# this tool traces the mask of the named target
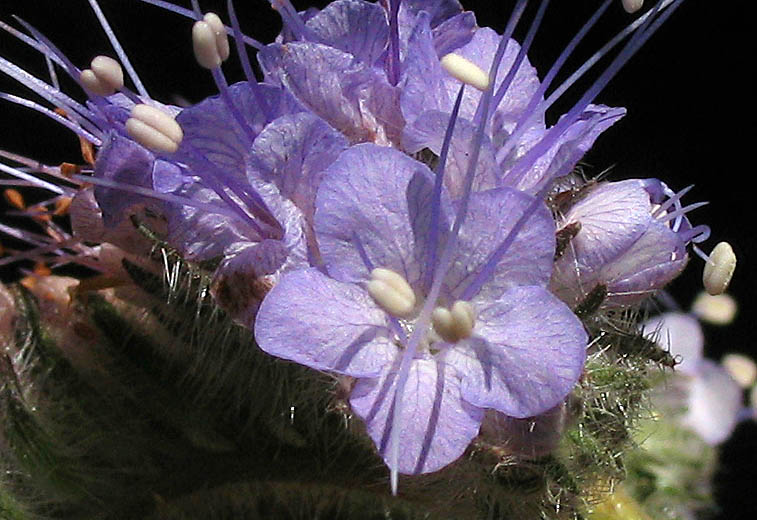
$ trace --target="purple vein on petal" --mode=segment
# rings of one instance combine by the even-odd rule
[[[439,226],[442,224],[439,222],[441,207],[441,197],[445,167],[449,149],[450,147],[455,125],[459,112],[464,91],[465,84],[461,84],[446,131],[439,158],[439,162],[436,169],[429,230],[429,245],[427,253],[427,258],[423,284],[424,289],[428,290],[432,284],[438,253],[438,244],[440,232]]]

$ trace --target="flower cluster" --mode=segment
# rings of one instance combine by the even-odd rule
[[[211,272],[214,301],[254,334],[258,346],[267,353],[333,375],[348,392],[347,400],[390,470],[395,493],[398,474],[432,473],[458,460],[482,432],[495,430],[498,437],[517,436],[514,420],[557,414],[582,376],[592,337],[586,323],[596,312],[621,311],[638,305],[678,275],[689,260],[687,245],[707,239],[708,227],[691,225],[687,213],[700,205],[682,206],[681,196],[659,180],[585,181],[573,169],[595,140],[626,113],[624,109],[591,104],[602,88],[682,1],[661,0],[546,96],[563,64],[612,2],[605,0],[541,80],[526,56],[547,2],[542,4],[522,45],[511,38],[527,3],[518,1],[503,35],[482,26],[455,0],[336,0],[321,10],[296,11],[287,0],[270,0],[285,24],[276,42],[264,45],[243,35],[232,7],[229,28],[214,14],[149,0],[193,20],[193,44],[198,63],[211,73],[220,93],[188,107],[165,106],[147,95],[94,0],[90,0],[137,91],[127,88],[119,62],[100,56],[82,71],[33,27],[21,21],[28,34],[3,26],[77,81],[88,97],[83,103],[0,57],[0,70],[29,87],[57,109],[2,93],[4,99],[37,109],[75,132],[97,154],[86,167],[35,168],[64,180],[62,188],[3,164],[3,171],[56,193],[38,207],[46,215],[65,199],[74,232],[68,235],[49,219],[43,222],[47,237],[2,226],[1,230],[32,243],[33,249],[1,261],[33,257],[52,264],[74,261],[113,276],[123,255],[146,253],[157,239],[186,260]],[[545,111],[579,78],[626,37],[625,45],[575,105],[550,126]],[[246,80],[229,86],[220,66],[230,53],[229,35],[233,37],[247,74]],[[245,43],[256,48],[262,79],[256,78]],[[6,158],[35,169],[32,162],[6,153]],[[622,2],[628,11],[639,10],[642,2]]]

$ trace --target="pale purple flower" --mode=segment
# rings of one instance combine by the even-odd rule
[[[346,150],[327,171],[316,200],[315,231],[324,263],[323,270],[314,268],[286,273],[263,302],[255,324],[256,338],[262,350],[317,369],[357,378],[349,400],[354,411],[365,421],[368,432],[391,469],[404,473],[423,473],[436,470],[457,459],[477,434],[485,409],[495,409],[511,417],[532,417],[561,403],[582,373],[587,335],[573,313],[545,289],[552,265],[554,222],[542,203],[478,290],[468,292],[492,253],[511,232],[534,198],[508,188],[473,193],[453,256],[434,301],[427,303],[430,291],[427,278],[439,265],[429,261],[433,176],[426,166],[395,150],[364,143]],[[398,318],[372,297],[367,288],[374,268],[382,267],[398,273],[410,285],[417,301],[411,312]],[[472,334],[456,339],[445,338],[437,323],[421,317],[422,307],[449,308],[459,301],[468,302],[475,314]],[[409,366],[404,404],[398,417],[393,411],[401,363],[408,349],[408,338],[417,327],[422,327],[420,344]],[[451,217],[459,203],[450,202],[444,189],[440,199],[440,245],[450,239]],[[392,429],[398,429],[399,456],[396,468],[391,461],[388,445]]]
[[[683,413],[679,418],[681,424],[697,433],[709,445],[717,445],[728,439],[738,423],[743,417],[743,390],[723,366],[703,356],[704,335],[697,319],[691,315],[678,312],[668,312],[645,321],[642,327],[643,333],[655,339],[659,345],[668,350],[678,362],[675,368],[676,372],[663,388],[658,388],[655,400],[672,409],[683,408]]]
[[[675,193],[660,181],[653,179],[642,180],[634,179],[620,182],[590,183],[568,197],[576,200],[558,216],[558,235],[564,230],[572,229],[563,252],[556,262],[550,289],[570,305],[577,305],[598,286],[606,287],[607,297],[601,305],[605,307],[633,305],[648,297],[666,285],[682,271],[688,261],[687,244],[705,240],[709,234],[707,226],[692,227],[685,214],[703,203],[681,207],[680,199],[689,189]]]

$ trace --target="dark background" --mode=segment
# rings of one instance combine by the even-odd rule
[[[720,240],[730,241],[740,259],[730,292],[741,306],[736,322],[728,328],[706,327],[709,355],[716,357],[733,350],[756,356],[753,291],[756,282],[749,263],[757,253],[754,236],[754,188],[749,186],[754,169],[753,80],[746,79],[754,64],[753,24],[747,12],[749,2],[720,2],[688,0],[596,99],[599,103],[628,107],[628,115],[603,135],[585,159],[594,174],[613,166],[610,178],[659,177],[676,190],[693,183],[697,185],[684,201],[709,200],[710,205],[689,215],[695,223],[709,223],[713,236],[704,246],[708,252]],[[134,0],[101,0],[101,5],[152,97],[170,103],[178,94],[193,103],[216,91],[209,75],[195,64],[191,50],[189,20]],[[81,68],[99,53],[114,55],[86,0],[0,0],[0,18],[9,23],[11,14],[18,14],[44,32]],[[80,161],[78,142],[71,133],[31,111],[3,102],[0,106],[0,147],[54,164]],[[757,476],[757,426],[743,423],[723,449],[723,463],[716,480],[722,519],[754,519],[757,509],[753,491]],[[543,76],[566,42],[598,4],[600,0],[556,0],[550,8],[528,57]],[[264,43],[273,40],[281,24],[265,0],[238,0],[235,5],[244,31]],[[616,2],[567,67],[572,71],[630,18]],[[45,62],[7,34],[0,34],[0,54],[45,78]],[[464,6],[477,12],[479,25],[491,25],[501,33],[512,1],[463,1]],[[685,309],[701,287],[702,261],[694,256],[686,273],[672,285],[671,291]],[[569,108],[590,83],[582,82],[555,109],[552,119]],[[243,77],[234,57],[223,67],[231,83]],[[225,20],[225,0],[202,0],[203,10],[216,10]],[[0,80],[0,90],[25,95],[29,93],[3,76]],[[311,4],[322,7],[326,2],[294,2],[299,9]],[[4,281],[18,271],[0,267]],[[66,92],[79,92],[70,82],[63,82]],[[529,20],[535,4],[527,12],[525,20]],[[515,34],[522,40],[525,27]]]

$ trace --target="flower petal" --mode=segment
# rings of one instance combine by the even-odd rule
[[[376,377],[392,361],[397,349],[392,339],[393,335],[388,328],[386,314],[379,309],[365,290],[353,284],[346,284],[333,280],[314,268],[290,271],[273,288],[260,306],[255,324],[255,337],[260,348],[272,355],[293,361],[320,370],[327,370],[356,377]]]
[[[377,4],[353,0],[337,0],[330,3],[322,10],[307,21],[306,26],[311,29],[328,45],[348,53],[367,65],[372,66],[379,60],[386,48],[389,36],[389,28],[385,10]]]
[[[388,84],[383,72],[367,66],[348,53],[325,45],[307,42],[269,45],[259,52],[258,57],[266,76],[282,85],[314,113],[322,118],[354,142],[375,142],[389,144],[389,136],[397,135],[404,124],[398,110],[391,108],[399,102],[397,89]]]
[[[457,118],[444,172],[444,183],[453,199],[461,197],[468,167],[471,148],[474,142],[475,128],[468,120]],[[410,124],[404,127],[402,137],[402,147],[409,153],[416,153],[427,147],[439,157],[450,118],[449,114],[435,110],[430,110],[423,113]],[[472,190],[477,191],[496,187],[499,183],[499,173],[493,147],[488,137],[484,136],[479,146],[479,154]]]
[[[530,196],[505,187],[472,194],[468,208],[468,214],[460,232],[456,256],[445,278],[445,286],[454,299],[458,298],[483,268],[490,256],[509,234],[523,213],[534,200]],[[552,269],[555,244],[554,233],[554,222],[548,209],[542,204],[522,228],[509,248],[475,298],[484,301],[497,299],[508,288],[519,285],[545,286],[549,280]]]
[[[282,195],[293,201],[303,212],[311,222],[314,211],[315,195],[324,171],[348,145],[346,139],[321,119],[311,114],[304,112],[283,116],[269,123],[253,142],[252,153],[254,160],[251,174],[269,182],[276,184]]]
[[[429,359],[416,359],[411,364],[400,415],[394,419],[394,399],[398,366],[388,369],[378,379],[359,379],[351,394],[350,403],[354,411],[365,421],[368,432],[387,464],[391,464],[388,442],[392,428],[400,428],[398,439],[399,447],[398,473],[413,474],[433,472],[451,463],[460,457],[478,432],[484,411],[461,400],[459,382],[453,368],[444,363]]]
[[[707,359],[703,359],[697,374],[690,382],[690,392],[688,402],[688,410],[683,419],[684,423],[698,433],[704,441],[711,445],[716,445],[725,441],[732,433],[738,422],[739,413],[743,406],[743,391],[723,367]]]
[[[516,287],[505,292],[501,298],[484,307],[478,307],[474,335],[469,341],[459,343],[451,350],[449,362],[455,366],[462,379],[462,398],[476,406],[495,409],[515,418],[531,417],[540,414],[557,405],[568,395],[582,373],[586,354],[587,335],[580,321],[566,306],[541,287]]]
[[[410,223],[406,195],[408,184],[415,173],[419,171],[431,176],[427,167],[396,150],[371,144],[360,144],[347,149],[327,170],[316,198],[315,231],[322,256],[330,276],[344,282],[356,282],[367,279],[368,271],[354,243],[355,236],[359,239],[374,267],[384,267],[400,273],[411,285],[419,278],[420,270],[414,250],[413,230]]]

